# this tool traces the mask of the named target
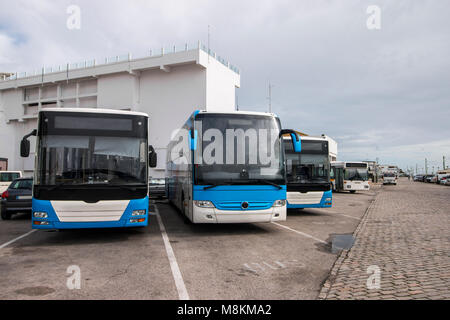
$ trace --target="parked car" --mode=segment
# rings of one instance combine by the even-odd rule
[[[165,197],[165,179],[163,178],[150,178],[149,181],[149,197],[152,198],[161,198]]]
[[[450,175],[442,177],[441,178],[439,181],[440,184],[445,185],[447,181],[450,181]]]
[[[414,177],[414,181],[423,181],[423,176],[421,175],[415,175]]]
[[[432,177],[433,179],[434,175],[425,175],[424,178],[423,182],[426,182],[431,183],[432,181]]]
[[[446,178],[445,185],[450,186],[450,178],[448,179],[447,180]]]
[[[22,172],[20,171],[0,171],[0,194],[4,192],[6,190],[13,180],[17,179],[22,177]]]
[[[12,214],[23,212],[31,212],[32,208],[32,192],[33,178],[20,178],[14,180],[9,186],[6,191],[1,194],[1,217],[3,220],[7,220],[11,219]]]

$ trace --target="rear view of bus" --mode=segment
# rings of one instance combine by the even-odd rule
[[[97,109],[80,109],[57,108],[40,110],[38,121],[38,129],[25,137],[21,145],[21,156],[28,156],[30,145],[27,138],[32,135],[37,135],[36,146],[36,161],[32,205],[32,228],[40,229],[93,228],[146,226],[148,222],[148,136],[148,116],[144,113]]]
[[[182,129],[172,140],[168,148],[166,192],[169,200],[179,208],[183,215],[193,223],[244,223],[282,221],[286,219],[286,194],[284,154],[280,144],[282,132],[294,134],[297,151],[300,147],[300,138],[291,130],[281,130],[280,120],[274,115],[267,113],[237,111],[226,113],[198,111],[191,116]],[[180,143],[187,134],[189,144]]]
[[[336,161],[331,163],[331,176],[333,184],[333,190],[338,191],[349,191],[350,193],[354,193],[357,191],[370,191],[370,186],[368,180],[368,164],[364,162],[352,162]]]
[[[332,194],[330,182],[330,161],[328,145],[328,141],[323,137],[315,137],[305,136],[301,138],[302,140],[302,149],[300,153],[296,153],[292,148],[290,141],[291,137],[284,137],[284,144],[286,160],[287,180],[287,208],[297,209],[306,208],[320,208],[332,206]]]

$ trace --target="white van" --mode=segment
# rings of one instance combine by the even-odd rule
[[[398,179],[396,174],[388,172],[383,174],[383,185],[390,184],[398,185],[397,184]]]
[[[437,179],[436,183],[440,184],[444,184],[444,183],[440,181],[445,177],[449,176],[450,174],[450,169],[446,169],[444,170],[440,170],[436,172],[437,178]]]
[[[13,180],[17,179],[22,177],[22,172],[20,171],[0,171],[0,195],[6,190]]]

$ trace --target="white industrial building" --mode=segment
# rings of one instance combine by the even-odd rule
[[[160,54],[132,60],[129,55],[106,60],[101,64],[91,61],[50,70],[43,69],[41,73],[29,75],[25,74],[4,75],[0,80],[0,158],[7,159],[8,170],[23,170],[26,175],[30,175],[34,168],[34,153],[28,158],[20,158],[19,146],[21,138],[37,126],[37,114],[40,109],[56,107],[104,108],[139,111],[149,114],[149,144],[154,146],[158,154],[158,167],[151,170],[150,175],[156,177],[164,177],[166,148],[173,130],[180,127],[192,112],[197,109],[213,111],[235,111],[235,89],[240,86],[240,76],[238,70],[222,59],[199,45],[196,49],[167,53],[162,50]],[[32,136],[32,152],[35,142]]]

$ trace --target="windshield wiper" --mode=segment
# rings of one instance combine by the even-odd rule
[[[215,183],[209,186],[204,187],[203,190],[205,190],[213,188],[218,186],[231,185],[241,185],[247,183],[245,182],[250,183],[254,181],[256,183],[262,183],[266,184],[271,185],[278,188],[279,190],[283,188],[279,185],[268,180],[262,179],[257,179],[253,180],[242,180],[230,181],[226,181],[218,183]]]
[[[217,187],[217,186],[232,185],[240,184],[233,181],[223,181],[225,182],[214,183],[208,186],[206,186],[202,189],[205,190]]]
[[[257,179],[259,180],[255,180],[258,182],[274,186],[278,188],[280,190],[283,188],[279,185],[275,183],[265,179]]]

